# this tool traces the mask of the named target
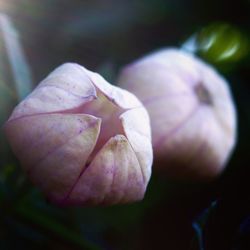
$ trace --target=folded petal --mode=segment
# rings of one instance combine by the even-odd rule
[[[122,122],[124,131],[125,134],[134,151],[139,162],[144,179],[145,183],[148,183],[149,179],[151,175],[151,167],[153,158],[153,154],[152,149],[151,140],[150,123],[148,115],[144,108],[139,108],[130,110],[122,114],[120,118]]]
[[[90,165],[81,175],[73,187],[71,192],[65,201],[66,203],[75,204],[114,204],[119,203],[132,202],[143,198],[146,186],[143,177],[139,163],[134,151],[125,136],[121,135],[117,135],[108,141],[96,156]]]
[[[61,200],[65,195],[78,177],[85,165],[87,160],[95,145],[100,131],[100,119],[94,117],[89,115],[75,114],[46,114],[41,115],[26,117],[11,121],[6,124],[6,131],[11,145],[24,168],[29,174],[33,182],[40,186],[42,189],[50,194],[51,199]]]
[[[72,109],[76,109],[88,102],[96,98],[96,89],[87,75],[82,69],[79,65],[72,63],[66,63],[59,67],[55,70],[44,80],[37,86],[31,94],[16,107],[9,120],[14,119],[19,117],[36,114],[42,113],[61,112],[66,112]]]
[[[109,100],[114,103],[120,107],[124,109],[130,109],[140,107],[142,106],[141,102],[131,93],[125,90],[110,84],[101,76],[99,74],[89,71],[82,67],[87,73],[92,81],[92,82]]]

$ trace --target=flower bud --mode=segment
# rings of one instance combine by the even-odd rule
[[[99,75],[90,71],[79,65],[71,63],[66,63],[56,69],[44,80],[38,85],[32,93],[15,108],[11,116],[5,125],[5,130],[12,149],[33,182],[42,189],[50,201],[63,205],[88,205],[103,204],[107,205],[137,201],[143,198],[151,174],[152,156],[151,135],[148,115],[145,109],[135,96],[127,91],[111,85]]]
[[[234,104],[226,81],[211,67],[192,55],[188,53],[175,49],[165,49],[149,55],[129,65],[123,69],[118,79],[119,85],[137,95],[139,99],[143,102],[149,113],[151,121],[153,145],[155,164],[158,169],[163,171],[172,177],[190,180],[201,180],[215,178],[223,169],[235,144],[236,138],[236,114]]]

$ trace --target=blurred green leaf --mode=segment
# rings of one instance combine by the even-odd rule
[[[245,59],[249,54],[249,40],[246,34],[238,28],[232,25],[225,23],[215,23],[205,27],[198,32],[196,38],[196,42],[197,50],[198,54],[211,63],[217,65],[218,67],[222,66],[222,67],[238,63]]]
[[[84,239],[82,235],[78,233],[73,231],[72,228],[70,228],[58,221],[54,218],[43,212],[26,205],[20,204],[15,208],[15,209],[18,214],[24,217],[29,221],[38,225],[48,231],[48,232],[52,232],[57,235],[61,238],[72,243],[85,249],[92,250],[99,250],[100,248],[93,243],[90,242]]]
[[[11,21],[8,16],[0,13],[0,28],[2,32],[4,40],[6,50],[11,68],[13,75],[17,94],[19,101],[26,97],[26,95],[30,93],[32,88],[31,72],[20,43],[19,35]]]
[[[182,44],[181,49],[185,50],[191,53],[197,54],[208,62],[214,65],[221,70],[226,71],[230,70],[236,67],[249,57],[250,53],[250,42],[249,37],[247,33],[232,25],[225,23],[213,23],[209,25],[204,27],[192,35]]]
[[[195,231],[196,240],[197,240],[199,248],[199,250],[204,250],[203,234],[203,230],[207,221],[208,217],[211,212],[215,207],[217,203],[216,201],[215,201],[211,203],[210,207],[209,207],[202,212],[193,223],[192,225]]]
[[[0,13],[0,145],[1,161],[0,163],[3,167],[11,159],[10,150],[7,143],[6,139],[3,133],[3,124],[8,118],[12,110],[18,101],[22,99],[30,92],[32,87],[31,80],[31,73],[28,65],[25,58],[19,39],[18,34],[8,16]],[[1,167],[0,172],[3,171]]]
[[[3,167],[1,172],[0,173],[0,181],[4,182],[5,181],[9,178],[8,177],[14,173],[16,166],[15,166],[12,164],[8,164]]]

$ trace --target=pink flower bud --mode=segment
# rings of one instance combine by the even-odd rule
[[[121,87],[127,89],[138,96],[148,110],[151,120],[155,165],[170,176],[185,179],[200,179],[213,178],[222,172],[236,141],[236,114],[234,104],[226,81],[210,66],[188,53],[175,49],[164,49],[164,50],[154,53],[139,60],[126,67],[121,73],[118,81]]]
[[[152,151],[149,118],[145,109],[135,96],[127,91],[111,85],[99,75],[90,71],[79,65],[71,63],[66,63],[56,69],[44,80],[39,84],[31,94],[16,107],[5,126],[7,137],[14,152],[32,181],[41,188],[51,201],[62,205],[111,204],[133,202],[143,198],[151,174],[152,156]]]

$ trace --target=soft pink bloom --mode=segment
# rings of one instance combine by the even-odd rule
[[[51,201],[62,205],[73,204],[77,205],[94,204],[111,204],[133,202],[143,198],[151,174],[152,156],[152,151],[149,118],[146,110],[134,95],[117,87],[111,85],[98,74],[92,72],[77,64],[66,63],[56,69],[44,80],[39,84],[31,94],[16,107],[5,126],[7,137],[14,152],[32,181],[41,188]]]
[[[147,56],[129,65],[123,69],[118,79],[119,85],[137,95],[148,110],[151,120],[155,166],[162,170],[170,176],[174,176],[179,178],[195,178],[199,179],[216,177],[223,170],[228,160],[236,141],[236,113],[234,105],[227,82],[210,66],[190,54],[177,49],[164,49]]]

